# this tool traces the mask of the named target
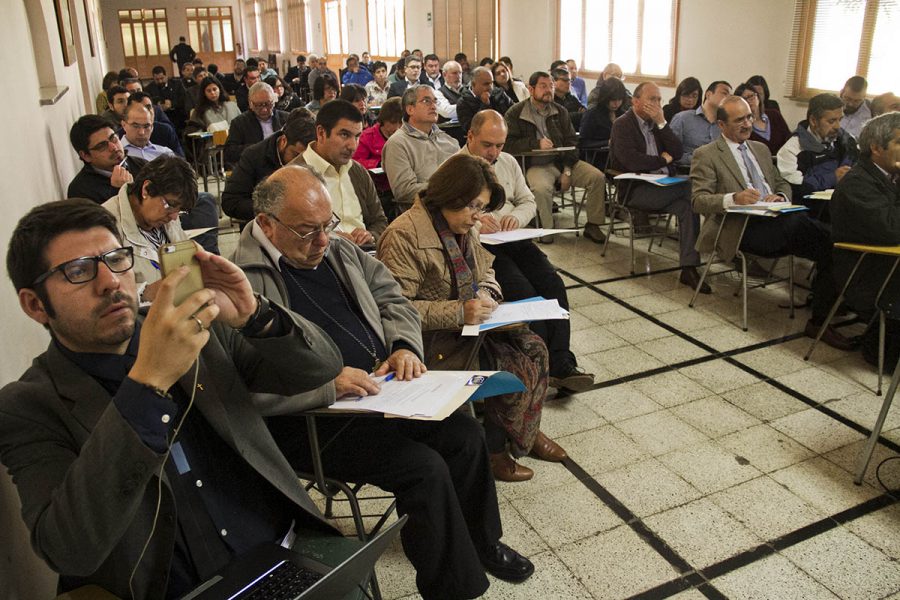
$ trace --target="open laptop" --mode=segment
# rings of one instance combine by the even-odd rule
[[[398,535],[407,519],[405,515],[385,529],[338,565],[333,568],[289,550],[275,544],[260,546],[231,563],[216,575],[199,586],[181,600],[282,600],[330,600],[343,597],[366,583],[378,559]]]

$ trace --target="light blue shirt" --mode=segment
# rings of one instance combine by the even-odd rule
[[[121,140],[124,149],[129,156],[141,158],[149,162],[161,156],[172,155],[176,154],[171,149],[165,146],[157,145],[150,142],[144,147],[138,147],[129,142],[127,138],[123,136]]]
[[[683,156],[676,162],[681,165],[690,166],[694,149],[707,144],[718,138],[721,132],[716,122],[709,123],[701,106],[694,111],[681,111],[674,116],[670,125],[672,130],[682,143],[683,149]]]

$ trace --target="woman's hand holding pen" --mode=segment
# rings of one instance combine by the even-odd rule
[[[498,305],[486,290],[480,289],[476,293],[476,298],[464,302],[464,323],[467,325],[474,325],[479,324],[487,320]]]

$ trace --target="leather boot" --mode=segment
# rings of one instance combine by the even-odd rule
[[[534,472],[530,469],[517,463],[506,451],[490,454],[490,462],[493,475],[496,480],[508,482],[517,482],[529,480],[533,477]]]
[[[555,442],[539,431],[530,452],[531,456],[545,461],[554,462],[560,462],[568,457],[565,450]]]

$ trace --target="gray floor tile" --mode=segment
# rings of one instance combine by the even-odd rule
[[[790,388],[797,391],[814,400],[821,402],[839,399],[859,393],[862,389],[857,385],[838,378],[818,368],[810,367],[804,370],[777,377],[775,379]]]
[[[710,355],[707,351],[695,344],[676,335],[671,335],[659,339],[651,340],[637,344],[637,347],[648,354],[656,358],[665,364],[671,365]]]
[[[772,555],[748,566],[713,580],[713,585],[720,591],[733,600],[824,600],[838,597],[789,561],[780,555]]]
[[[705,435],[680,419],[670,411],[658,411],[618,423],[614,426],[630,437],[651,455],[656,456],[661,455],[676,449],[700,443],[708,439]]]
[[[552,439],[600,427],[606,424],[606,421],[581,400],[581,395],[546,401],[543,406],[541,420],[541,430]]]
[[[895,504],[850,522],[846,527],[859,537],[894,560],[900,560],[900,505]]]
[[[599,476],[598,481],[602,485],[630,510],[639,517],[645,517],[697,499],[702,495],[699,491],[655,459],[648,459]]]
[[[762,539],[772,540],[823,518],[825,515],[769,477],[762,476],[711,495],[709,499],[737,519]]]
[[[709,499],[703,498],[693,502],[647,518],[645,524],[693,566],[697,568],[703,568],[758,545],[763,541],[738,521],[725,512]]]
[[[556,553],[595,598],[624,598],[656,586],[676,577],[676,571],[628,527],[623,525],[608,532],[570,544],[559,549]]]
[[[770,422],[769,425],[796,440],[817,453],[824,453],[844,445],[863,439],[864,435],[853,430],[816,409],[811,408],[792,414]]]
[[[761,472],[736,455],[714,442],[708,442],[678,450],[659,457],[662,462],[702,492],[709,493],[718,491],[759,476]]]
[[[864,482],[861,486],[853,485],[851,474],[823,458],[817,457],[772,473],[769,475],[792,492],[829,516],[857,505],[877,495],[879,492]]]
[[[578,399],[592,410],[610,423],[614,423],[640,415],[661,410],[661,406],[644,394],[640,392],[631,384],[620,384],[578,394]]]
[[[709,390],[678,371],[673,370],[632,382],[631,385],[659,404],[665,407],[673,407],[694,400],[707,397],[711,395]]]
[[[756,377],[725,361],[720,359],[680,369],[681,373],[715,393],[721,395],[725,392],[749,385],[759,381]]]
[[[900,590],[900,563],[892,560],[844,528],[837,528],[784,550],[782,554],[840,597],[847,600],[879,598]]]
[[[763,421],[767,422],[798,412],[805,410],[810,406],[765,382],[757,382],[746,386],[726,392],[722,394],[728,401]]]
[[[612,426],[607,426],[597,429],[572,435],[557,440],[567,450],[569,457],[591,475],[595,476],[644,459],[648,457],[647,452],[627,436]]]
[[[542,494],[511,500],[511,504],[521,516],[551,549],[556,549],[563,545],[614,528],[623,522],[587,488],[579,481],[549,490]]]
[[[746,429],[761,424],[759,420],[751,415],[718,397],[710,397],[697,400],[671,409],[672,413],[712,438],[717,438],[730,433]]]
[[[761,424],[723,437],[718,440],[719,444],[736,455],[748,460],[751,465],[763,472],[771,472],[803,461],[813,456],[813,452],[781,432],[765,424]]]

